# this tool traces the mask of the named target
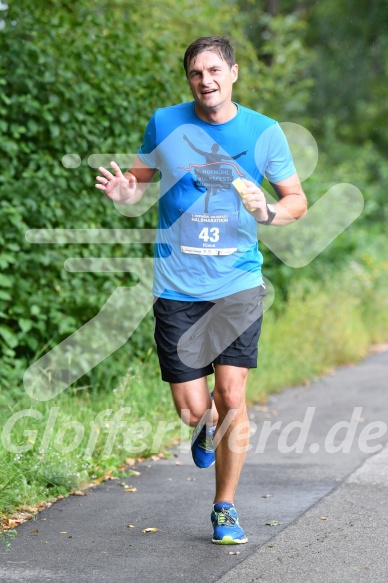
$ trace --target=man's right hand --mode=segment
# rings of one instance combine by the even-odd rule
[[[99,183],[95,185],[96,188],[103,191],[110,200],[123,204],[128,204],[131,198],[135,195],[137,184],[137,178],[130,172],[127,173],[127,177],[124,176],[119,167],[113,160],[110,165],[114,172],[114,175],[108,170],[102,167],[97,168],[103,176],[97,176],[96,179]]]

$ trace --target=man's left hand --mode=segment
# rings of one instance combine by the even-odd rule
[[[243,182],[245,183],[246,187],[241,194],[242,203],[247,211],[258,221],[266,221],[268,218],[268,213],[266,199],[264,194],[260,188],[252,182],[243,178]]]

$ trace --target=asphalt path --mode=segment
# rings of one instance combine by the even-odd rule
[[[211,544],[210,514],[214,484],[214,469],[200,470],[194,466],[186,444],[175,451],[174,458],[137,463],[138,476],[106,482],[92,489],[83,497],[72,496],[59,501],[30,521],[20,525],[9,550],[0,549],[0,581],[39,583],[50,582],[155,582],[222,582],[325,583],[363,581],[385,583],[388,579],[387,469],[388,413],[388,351],[369,356],[360,364],[342,367],[308,385],[290,388],[270,398],[266,405],[254,406],[250,411],[252,438],[235,501],[243,526],[249,539],[248,545],[220,546]],[[126,492],[123,484],[137,488],[136,492]],[[145,528],[157,528],[156,532],[142,533]]]

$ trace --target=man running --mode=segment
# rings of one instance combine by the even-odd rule
[[[192,449],[194,463],[205,469],[215,463],[215,494],[211,518],[214,531],[212,542],[218,544],[239,544],[248,542],[234,506],[234,498],[249,440],[245,393],[249,369],[257,367],[257,347],[262,323],[262,302],[265,292],[261,270],[262,258],[257,241],[257,224],[285,226],[306,214],[307,203],[285,137],[276,121],[232,101],[232,89],[239,76],[233,48],[225,37],[202,37],[191,44],[185,52],[183,64],[194,101],[156,110],[148,124],[133,168],[123,174],[115,162],[111,163],[112,171],[100,167],[96,186],[112,200],[126,205],[138,202],[157,171],[161,173],[158,227],[155,249],[153,292],[154,296],[155,338],[163,381],[169,382],[176,409],[185,422],[194,427]],[[260,187],[265,174],[280,200],[269,206]],[[210,394],[206,378],[214,373],[214,392]],[[244,181],[240,196],[233,183],[237,177]],[[204,153],[217,153],[216,159],[204,158]]]

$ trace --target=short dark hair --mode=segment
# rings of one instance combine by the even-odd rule
[[[235,58],[234,49],[227,37],[210,36],[212,37],[202,37],[190,44],[185,53],[183,63],[184,68],[187,76],[189,63],[199,54],[204,51],[211,51],[216,53],[231,67],[236,63]]]

